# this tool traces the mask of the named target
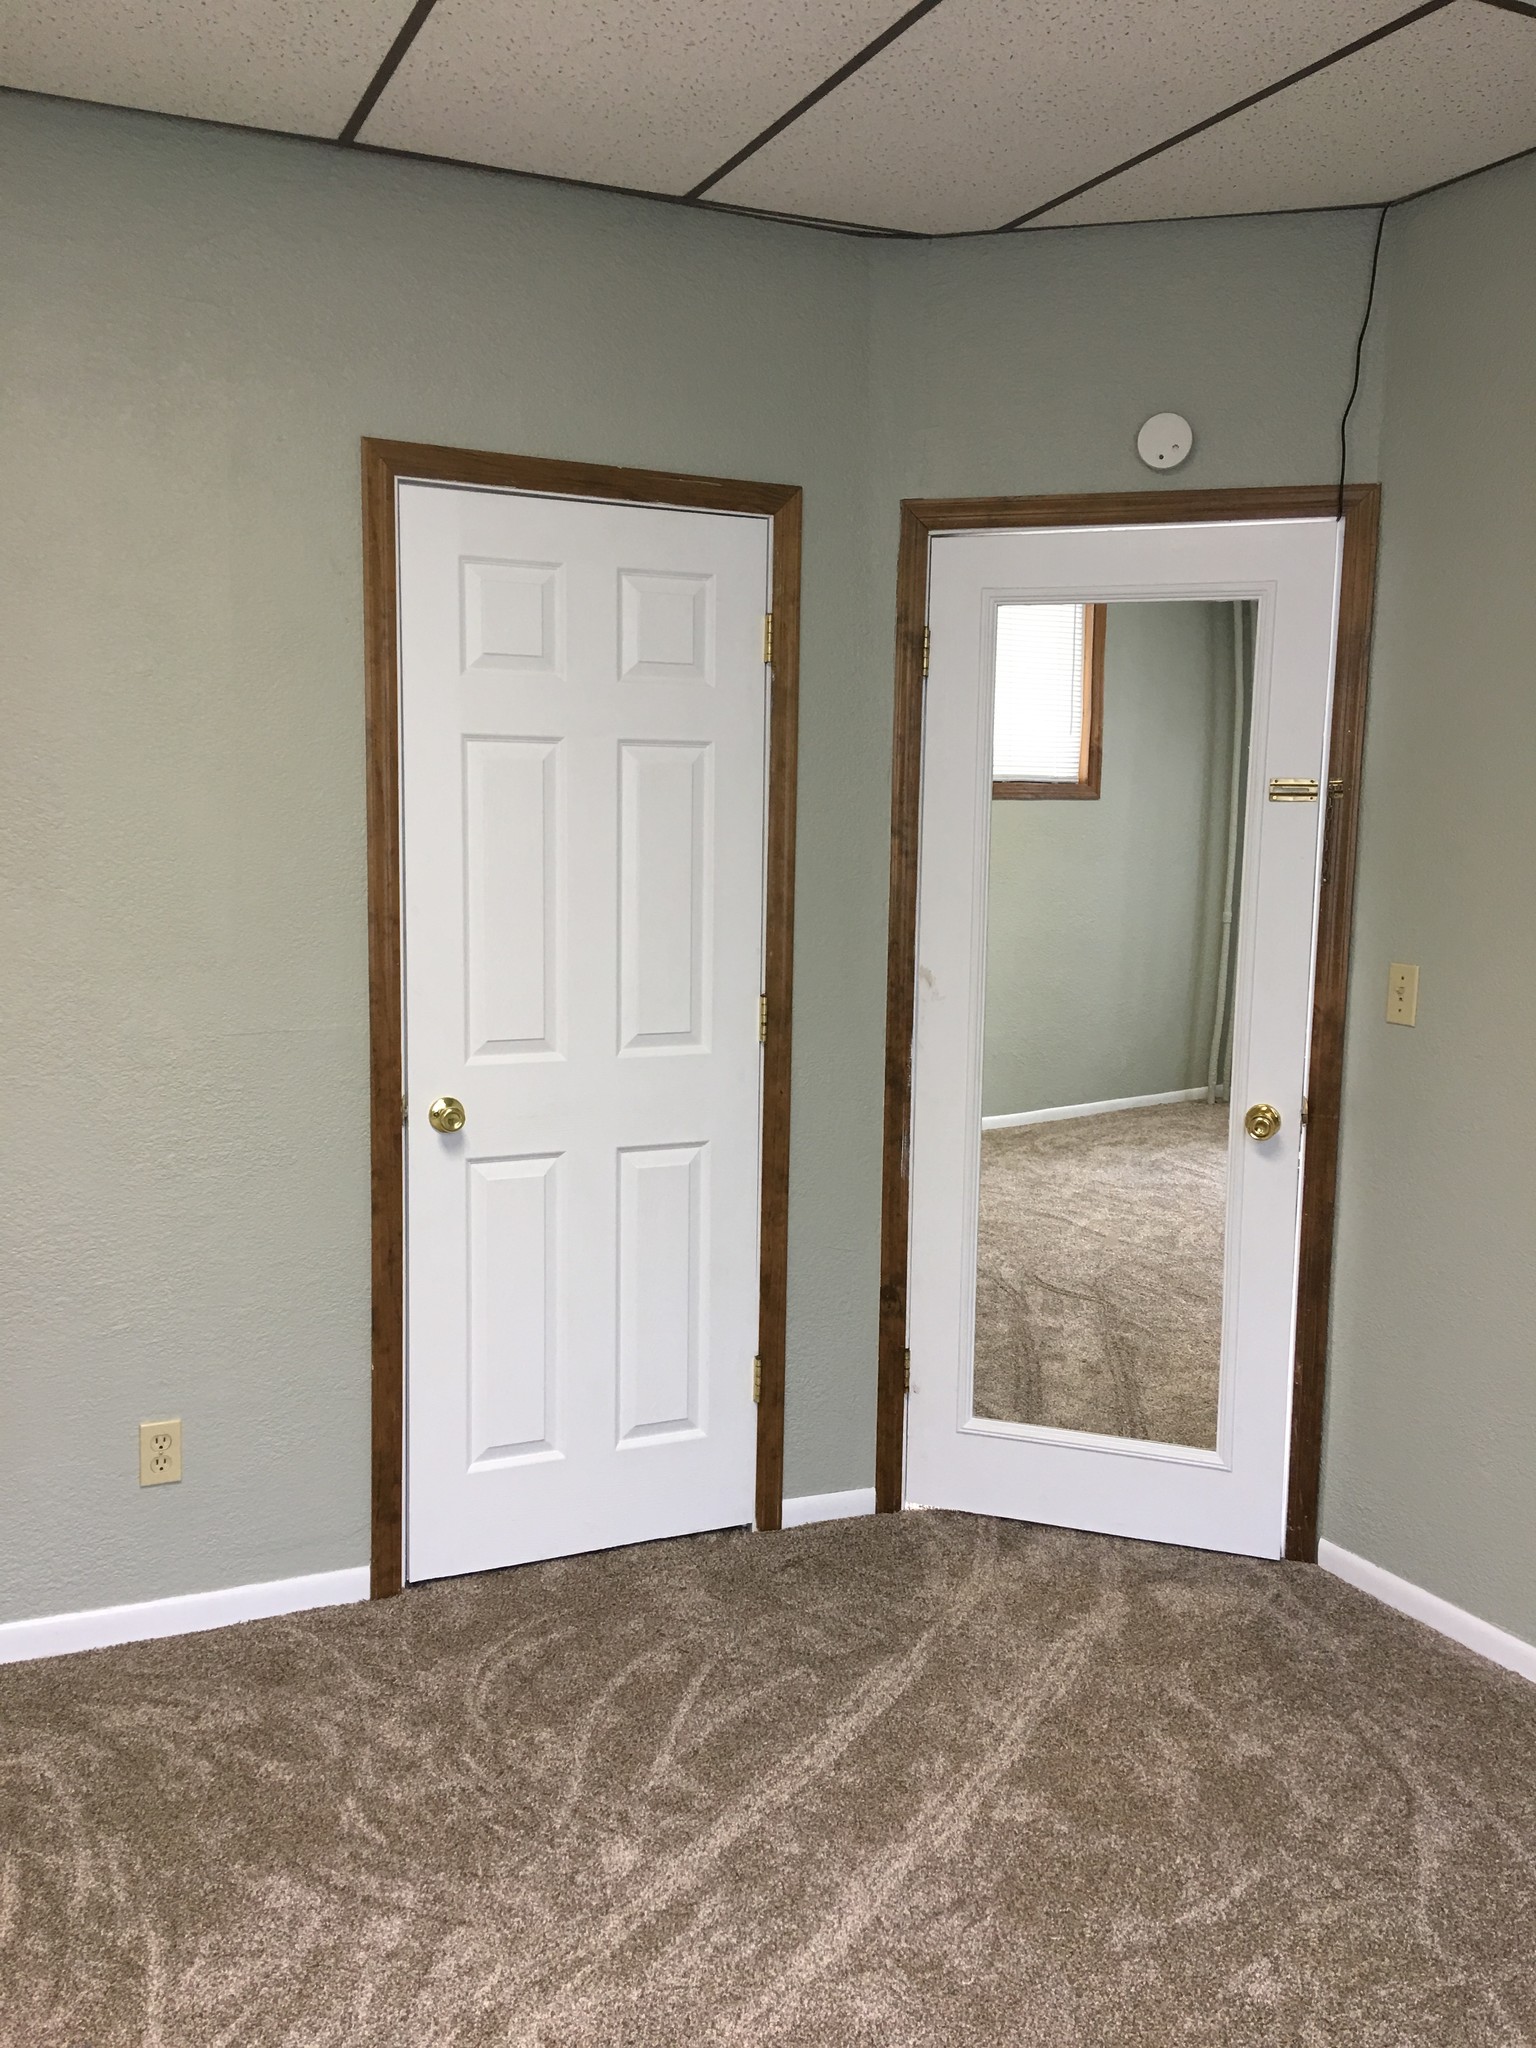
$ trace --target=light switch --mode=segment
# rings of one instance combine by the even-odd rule
[[[1407,1026],[1415,1025],[1418,989],[1419,969],[1417,965],[1394,962],[1390,964],[1386,1018],[1389,1023]]]

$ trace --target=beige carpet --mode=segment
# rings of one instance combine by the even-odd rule
[[[979,1416],[1208,1448],[1216,1446],[1228,1110],[1202,1103],[1162,1106],[982,1133],[974,1405]]]
[[[397,1600],[0,1671],[0,2041],[13,2048],[477,2048],[491,2044],[784,2048],[1471,2048],[1536,2040],[1536,1692],[1316,1572],[949,1515],[909,1514],[764,1536],[706,1537],[426,1588]]]

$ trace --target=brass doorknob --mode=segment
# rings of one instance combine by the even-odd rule
[[[1282,1120],[1280,1112],[1272,1104],[1258,1103],[1249,1108],[1243,1120],[1245,1130],[1250,1137],[1260,1142],[1268,1141],[1280,1130]]]
[[[450,1134],[463,1130],[467,1119],[463,1103],[452,1097],[440,1097],[433,1101],[428,1110],[429,1121],[432,1127],[439,1132]]]

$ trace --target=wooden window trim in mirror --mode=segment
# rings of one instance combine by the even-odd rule
[[[1074,782],[993,779],[992,800],[1098,799],[1100,795],[1102,744],[1104,645],[1107,615],[1106,604],[1085,604],[1083,672],[1084,715],[1082,724],[1083,740],[1078,779]]]

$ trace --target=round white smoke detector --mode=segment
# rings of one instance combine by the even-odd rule
[[[1150,417],[1142,426],[1137,437],[1137,451],[1142,461],[1150,467],[1164,470],[1178,467],[1186,460],[1192,449],[1193,435],[1189,421],[1175,412],[1163,412]]]

